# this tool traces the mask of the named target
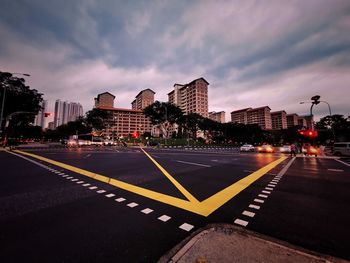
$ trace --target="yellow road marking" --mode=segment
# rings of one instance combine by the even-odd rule
[[[178,182],[155,160],[142,148],[140,148],[144,153],[156,166],[173,184],[190,202],[195,203],[199,203],[199,201],[190,193]]]
[[[66,164],[33,154],[17,150],[15,152],[32,157],[34,158],[80,174],[125,190],[157,201],[183,209],[203,216],[207,216],[209,215],[246,188],[269,171],[285,160],[288,157],[282,157],[274,161],[249,175],[201,202],[196,199],[196,201],[191,201],[185,200],[164,194],[140,187],[120,181],[116,179],[105,176]]]

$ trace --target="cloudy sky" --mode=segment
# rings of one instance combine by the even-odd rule
[[[203,76],[209,83],[209,111],[226,111],[226,121],[231,111],[246,107],[270,106],[273,111],[284,109],[289,113],[307,114],[310,106],[298,104],[316,94],[331,104],[333,112],[350,116],[350,0],[268,0],[197,1],[85,0],[64,1],[46,0],[1,0],[0,19],[0,71],[29,73],[28,84],[44,94],[44,98],[49,100],[51,110],[56,99],[80,102],[86,111],[92,109],[94,96],[107,90],[116,96],[116,106],[129,108],[131,102],[140,90],[150,88],[155,91],[157,100],[166,101],[174,83],[186,83]],[[328,112],[327,104],[320,104],[315,109],[315,114],[320,117]]]

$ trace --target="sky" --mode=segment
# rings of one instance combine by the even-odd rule
[[[107,91],[115,95],[115,107],[130,108],[132,100],[141,90],[149,88],[155,91],[155,100],[167,101],[167,95],[176,83],[184,84],[203,76],[209,83],[209,111],[226,111],[226,121],[230,121],[230,112],[242,108],[268,105],[273,111],[284,110],[288,113],[309,114],[310,104],[298,104],[302,101],[310,101],[311,96],[318,95],[330,104],[333,114],[350,115],[350,0],[276,0],[262,1],[256,0],[208,1],[124,0],[76,0],[72,1],[40,0],[1,0],[0,19],[0,71],[19,72],[31,74],[26,79],[30,87],[44,94],[52,111],[56,99],[80,102],[86,111],[91,110],[97,94]],[[317,119],[328,114],[328,106],[322,102],[313,109]]]

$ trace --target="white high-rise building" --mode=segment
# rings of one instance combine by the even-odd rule
[[[41,103],[41,109],[35,117],[34,124],[35,126],[39,126],[43,128],[41,129],[44,129],[46,124],[45,123],[45,112],[47,112],[48,105],[48,101],[47,100],[43,100]]]
[[[77,120],[79,117],[83,116],[83,109],[81,104],[80,103],[76,103],[74,102],[70,103],[67,101],[63,102],[60,100],[56,100],[55,105],[54,128],[55,127],[56,128],[61,125],[68,123],[68,122]]]

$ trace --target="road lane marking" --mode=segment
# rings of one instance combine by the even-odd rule
[[[276,187],[276,185],[270,184],[268,184],[268,187]]]
[[[271,181],[270,184],[275,185],[277,185],[277,182],[275,182]]]
[[[75,177],[69,176],[71,177],[66,177],[66,179],[71,179]]]
[[[265,187],[266,190],[272,191],[274,189],[270,187]]]
[[[88,183],[86,184],[82,185],[85,187],[92,185]]]
[[[134,202],[127,204],[128,207],[133,208],[137,206],[138,206],[138,204]]]
[[[97,190],[99,191],[95,191],[100,194],[102,193],[105,193],[107,191],[103,190]]]
[[[339,172],[344,172],[344,170],[340,169],[327,169],[328,171]]]
[[[147,208],[140,211],[145,214],[149,214],[153,212],[155,210],[149,209],[151,208]]]
[[[180,226],[179,227],[179,228],[188,232],[189,231],[192,229],[193,229],[194,226],[187,223],[185,223]]]
[[[267,195],[259,194],[258,196],[262,198],[267,198],[268,196]]]
[[[345,162],[338,159],[334,159],[334,160],[343,164],[349,167],[350,167],[350,164]]]
[[[178,160],[175,160],[176,162],[181,163],[193,165],[197,166],[206,167],[211,167],[213,166],[203,164],[190,162]]]
[[[73,179],[70,181],[75,182],[79,180],[80,179]]]
[[[125,198],[118,198],[116,199],[115,200],[115,201],[120,202],[122,202],[126,200]]]
[[[75,183],[80,184],[84,183],[84,181],[83,181],[79,181]]]
[[[95,186],[91,186],[93,187],[89,187],[89,189],[93,190],[98,188]]]
[[[243,220],[239,219],[237,219],[233,222],[238,225],[244,226],[244,227],[248,225],[248,221]]]
[[[255,215],[255,213],[253,212],[247,211],[245,210],[242,214],[249,217],[254,217]]]
[[[250,203],[249,208],[251,208],[259,210],[260,208],[260,206],[252,204],[251,205]]]
[[[266,201],[259,199],[254,199],[254,202],[260,203],[264,203]]]
[[[158,217],[159,220],[165,222],[166,222],[172,218],[166,215],[162,215],[161,217]]]
[[[105,195],[106,197],[110,198],[115,196],[115,194],[111,194],[113,193]]]
[[[98,181],[106,183],[127,191],[170,205],[204,216],[207,216],[219,208],[253,183],[288,158],[286,157],[281,157],[273,161],[261,168],[204,200],[205,201],[200,202],[195,198],[183,187],[150,156],[145,152],[155,164],[159,165],[157,167],[161,170],[163,169],[164,173],[173,184],[177,184],[178,188],[182,189],[182,193],[186,193],[187,200],[182,199],[144,188],[121,181],[116,179],[92,172],[67,164],[53,160],[34,154],[16,150],[17,156],[30,160],[32,162],[36,162],[22,155],[28,156],[39,160],[82,175],[89,177]],[[43,166],[39,162],[38,166]]]
[[[270,193],[272,192],[268,191],[263,190],[262,193],[268,194],[272,194]]]

